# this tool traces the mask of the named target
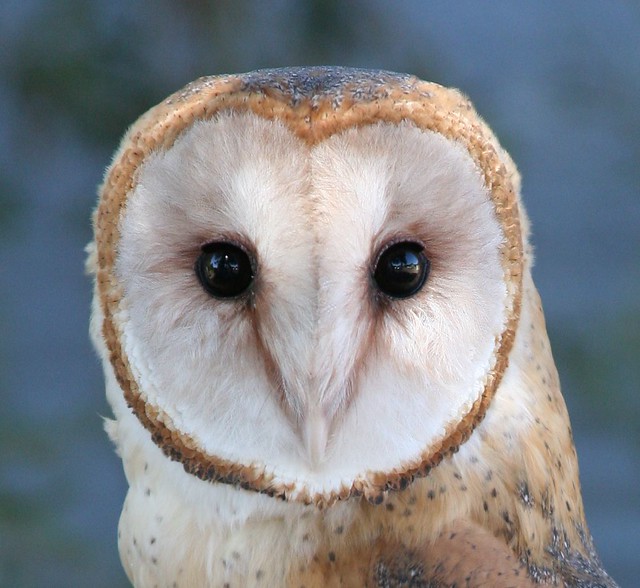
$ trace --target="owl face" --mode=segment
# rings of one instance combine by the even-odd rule
[[[147,151],[128,175],[111,173],[105,193],[118,194],[115,233],[99,227],[109,212],[105,203],[98,212],[98,257],[105,259],[98,282],[103,298],[104,330],[114,369],[129,402],[158,445],[197,476],[306,502],[326,502],[356,494],[372,497],[426,471],[465,439],[483,414],[504,369],[519,292],[511,252],[519,219],[516,205],[505,206],[499,192],[513,187],[493,185],[479,161],[486,149],[499,165],[501,154],[489,134],[479,153],[414,116],[348,119],[318,137],[291,123],[291,113],[222,107],[195,118],[163,145],[144,144]],[[137,157],[135,149],[120,151],[122,161]],[[244,90],[265,99],[263,94],[250,87]]]

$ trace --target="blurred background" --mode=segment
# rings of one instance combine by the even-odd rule
[[[126,487],[121,465],[102,429],[101,415],[108,415],[101,371],[87,336],[91,283],[83,273],[84,246],[91,238],[90,217],[101,176],[126,127],[147,109],[195,77],[285,65],[334,64],[392,69],[463,89],[519,164],[537,252],[535,278],[543,298],[552,343],[574,427],[588,521],[606,568],[624,586],[636,585],[640,572],[640,226],[640,3],[617,0],[459,2],[291,0],[198,0],[139,2],[120,0],[2,0],[0,12],[0,586],[127,586],[116,549],[116,526]]]

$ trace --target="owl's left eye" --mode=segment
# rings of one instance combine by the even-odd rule
[[[214,297],[223,299],[237,297],[249,288],[254,278],[254,270],[250,257],[244,249],[233,244],[224,242],[215,242],[203,246],[202,252],[196,260],[195,272],[205,291]]]
[[[430,269],[430,262],[424,253],[422,244],[407,241],[393,244],[382,251],[378,258],[373,274],[373,278],[379,290],[393,298],[406,298],[414,295],[422,288],[428,276]]]

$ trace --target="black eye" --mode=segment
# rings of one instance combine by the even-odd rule
[[[202,252],[196,261],[195,272],[203,287],[209,294],[217,298],[233,298],[244,292],[251,284],[254,278],[254,272],[251,261],[247,253],[239,247],[230,243],[218,242],[207,244],[202,248]]]
[[[373,276],[375,283],[381,291],[391,297],[398,298],[405,298],[416,294],[423,286],[428,276],[430,268],[430,263],[423,251],[422,245],[414,242],[400,242],[392,245],[382,252],[378,259]]]

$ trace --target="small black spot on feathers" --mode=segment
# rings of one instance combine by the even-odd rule
[[[493,488],[491,492],[491,496],[495,498],[496,496],[497,498],[497,492],[496,488]]]
[[[335,552],[331,551],[328,553],[328,557],[329,561],[334,562],[336,561],[336,557]]]
[[[395,507],[393,503],[387,503],[385,506],[386,510],[389,511],[393,511]]]
[[[528,483],[525,481],[521,481],[518,486],[518,491],[521,502],[528,508],[534,507],[534,501],[528,487]]]
[[[429,490],[427,494],[427,497],[431,500],[435,499],[435,491],[433,490]]]

